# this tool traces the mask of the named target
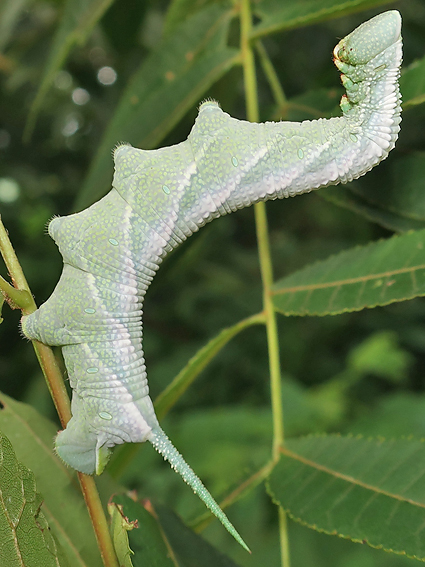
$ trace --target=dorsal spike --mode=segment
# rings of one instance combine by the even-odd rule
[[[242,547],[251,553],[248,547],[229,520],[202,482],[175,447],[162,429],[158,425],[152,429],[152,432],[148,439],[154,447],[170,464],[175,471],[180,474],[184,481],[191,487],[194,492],[204,503]]]

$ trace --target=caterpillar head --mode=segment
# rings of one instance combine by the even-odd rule
[[[367,63],[379,54],[399,40],[401,36],[401,17],[398,11],[392,10],[381,14],[362,24],[338,43],[334,50],[334,57],[336,62],[340,61],[349,65],[362,65]]]

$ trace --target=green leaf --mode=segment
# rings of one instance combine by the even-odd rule
[[[143,506],[140,502],[136,502],[127,496],[123,495],[115,495],[113,498],[113,503],[121,507],[124,515],[132,522],[137,522],[137,528],[128,533],[131,549],[135,552],[132,560],[134,567],[150,566],[161,567],[177,567],[174,557],[154,513],[150,513],[148,509],[153,510],[149,502]]]
[[[4,565],[28,567],[58,567],[67,565],[66,561],[59,559],[57,546],[54,538],[50,532],[42,506],[42,497],[36,492],[35,475],[17,460],[10,441],[0,433],[0,564]]]
[[[408,68],[404,69],[400,79],[400,86],[403,102],[403,108],[406,108],[420,104],[425,103],[425,57],[412,63]]]
[[[176,26],[183,22],[191,16],[193,16],[195,12],[199,11],[209,5],[219,3],[228,7],[228,8],[232,6],[228,0],[172,0],[166,14],[164,26],[164,35],[168,35],[173,32]]]
[[[425,183],[423,173],[425,166],[425,152],[416,152],[390,161],[386,166],[369,172],[367,180],[360,183],[354,183],[350,186],[350,190],[372,206],[377,207],[389,212],[414,221],[425,222]]]
[[[352,183],[345,186],[322,188],[318,195],[328,201],[336,205],[352,211],[390,230],[397,232],[405,232],[409,230],[419,230],[425,228],[425,221],[410,219],[403,216],[394,211],[389,211],[378,206],[374,205],[367,201],[359,194],[352,190]],[[373,191],[373,188],[378,186],[375,183],[370,189],[370,195]],[[357,179],[356,184],[362,183]]]
[[[136,502],[124,495],[114,496],[114,501],[122,505],[124,514],[132,520],[138,520],[139,529],[129,532],[130,545],[135,552],[133,561],[134,567],[149,565],[169,567],[194,567],[200,565],[204,567],[237,567],[235,563],[187,527],[183,523],[175,514],[163,506],[155,505],[154,508],[149,501],[143,507],[140,502]]]
[[[28,5],[32,3],[32,0],[3,0],[0,4],[0,52],[3,51],[13,34],[16,26],[23,11],[27,9]]]
[[[425,295],[425,230],[420,230],[372,243],[365,246],[351,249],[309,266],[277,282],[273,288],[273,302],[276,309],[286,315],[331,315],[374,307]]]
[[[395,382],[399,382],[407,378],[408,371],[414,360],[413,356],[407,351],[401,349],[398,343],[398,337],[396,333],[391,331],[381,331],[371,335],[351,351],[348,360],[348,367],[361,374],[372,374],[389,380]]]
[[[137,521],[129,521],[127,517],[123,514],[123,506],[112,502],[108,504],[108,509],[111,519],[111,532],[116,553],[121,567],[134,567],[130,557],[135,553],[129,548],[128,532],[138,527]]]
[[[346,425],[345,432],[352,434],[358,434],[368,436],[383,436],[388,438],[401,437],[403,436],[408,437],[414,436],[418,439],[425,438],[425,396],[416,392],[412,393],[406,392],[397,392],[378,399],[378,403],[371,408],[361,412],[357,419]]]
[[[269,477],[268,490],[275,502],[286,510],[292,518],[319,531],[349,539],[425,561],[425,449],[424,442],[417,440],[381,440],[333,436],[311,437],[290,441],[283,447],[281,458]]]
[[[0,430],[11,440],[18,459],[33,471],[38,489],[42,492],[45,506],[44,512],[51,529],[72,567],[100,567],[101,563],[92,526],[78,484],[76,474],[64,465],[53,452],[53,439],[57,432],[55,425],[38,414],[31,406],[15,401],[4,394],[0,393]]]
[[[212,6],[196,14],[177,28],[172,36],[165,39],[158,48],[143,63],[130,82],[124,93],[104,135],[76,204],[77,209],[83,208],[105,194],[110,189],[112,169],[111,149],[120,141],[125,141],[135,146],[150,149],[156,147],[193,105],[199,102],[206,90],[230,69],[238,60],[238,49],[226,47],[227,30],[232,13],[218,6]]]
[[[237,567],[237,565],[229,558],[187,527],[174,512],[162,506],[158,505],[155,508],[159,523],[171,547],[179,565],[183,567],[190,567],[193,565],[202,565],[202,567]]]
[[[53,40],[50,53],[36,97],[31,107],[27,122],[24,136],[27,140],[31,136],[37,116],[45,96],[50,87],[56,73],[62,66],[72,48],[77,44],[82,45],[87,39],[93,28],[114,0],[67,0],[62,17],[58,18],[60,23]]]
[[[296,2],[283,2],[280,0],[262,0],[257,4],[253,8],[255,14],[260,17],[262,21],[254,27],[252,37],[256,38],[271,34],[279,31],[301,27],[364,10],[380,6],[390,2],[387,0],[303,0]]]

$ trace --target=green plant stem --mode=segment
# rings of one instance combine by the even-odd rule
[[[80,484],[93,526],[101,555],[105,567],[119,567],[110,535],[108,525],[93,477],[78,473]],[[51,348],[35,340],[32,343],[41,368],[59,416],[62,426],[65,427],[71,417],[71,412],[69,398],[63,380],[62,375]],[[15,289],[2,278],[6,286],[1,283],[0,288],[5,295],[9,295],[10,300],[22,309],[24,316],[34,312],[37,308],[25,277],[4,226],[0,218],[0,251],[13,282],[18,290],[26,292],[25,296],[11,293],[10,287]],[[25,297],[24,302],[20,304],[20,298]]]
[[[5,279],[0,276],[0,290],[3,295],[11,308],[14,309],[19,308],[25,310],[31,308],[33,300],[29,293],[25,290],[19,290],[14,287],[8,283]]]
[[[274,99],[281,112],[284,113],[287,102],[285,94],[281,85],[275,69],[261,40],[256,40],[255,46],[260,59],[261,66],[270,86]]]
[[[120,567],[116,556],[110,533],[108,524],[95,482],[93,477],[86,475],[82,473],[78,473],[79,480],[81,488],[95,533],[104,566],[107,567]]]
[[[32,341],[35,352],[38,359],[63,427],[64,427],[71,417],[69,398],[63,381],[61,373],[51,348],[37,341]],[[5,281],[6,286],[2,286],[2,291],[10,297],[11,301],[22,309],[23,315],[27,315],[35,311],[37,307],[19,262],[3,224],[0,219],[0,250],[7,268],[15,287],[19,291],[26,291],[25,300],[22,304],[15,294],[11,293],[7,286],[13,287]]]
[[[154,404],[157,417],[160,421],[166,415],[202,371],[229,341],[242,331],[247,328],[253,325],[265,323],[265,314],[262,312],[241,320],[239,323],[224,329],[197,352],[195,356],[190,359],[186,365],[177,375],[167,387],[155,400]]]
[[[254,55],[250,41],[250,37],[252,28],[252,18],[250,0],[241,0],[240,26],[241,28],[241,53],[243,69],[245,96],[246,100],[247,116],[248,120],[252,122],[259,122],[259,109],[258,102],[256,73]]]
[[[255,214],[260,266],[263,285],[263,303],[266,320],[271,389],[271,397],[273,420],[273,439],[272,456],[274,463],[279,459],[280,449],[284,441],[283,415],[282,402],[280,360],[276,314],[272,302],[271,287],[273,283],[273,274],[265,204],[262,202],[255,205]],[[252,29],[252,20],[250,0],[241,0],[241,49],[247,111],[247,117],[249,121],[258,122],[259,114],[254,56],[250,40]],[[279,507],[279,527],[281,550],[281,561],[282,567],[290,567],[290,563],[286,515],[283,509]]]
[[[277,323],[277,319],[272,300],[271,288],[273,284],[273,276],[266,210],[264,203],[260,203],[255,206],[255,213],[257,237],[259,252],[260,267],[263,285],[263,298],[264,310],[266,314],[266,324],[269,358],[271,389],[271,396],[273,423],[273,442],[272,457],[276,461],[280,458],[280,448],[283,444],[284,440],[283,411],[282,404],[280,360]]]

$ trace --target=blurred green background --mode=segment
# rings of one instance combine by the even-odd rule
[[[53,216],[75,212],[79,193],[105,129],[130,78],[161,41],[169,2],[158,0],[121,0],[111,4],[83,45],[76,46],[55,76],[44,100],[30,142],[23,143],[23,132],[62,16],[62,0],[4,0],[0,7],[0,212],[38,305],[49,297],[59,277],[62,261],[55,245],[46,234],[46,225]],[[331,317],[309,318],[279,317],[286,432],[288,436],[320,431],[336,431],[388,437],[425,435],[425,304],[422,298],[381,308]],[[201,230],[165,261],[148,292],[144,309],[144,345],[152,398],[156,397],[198,349],[223,328],[261,310],[262,294],[252,208],[220,219]],[[252,327],[233,339],[195,382],[164,422],[164,428],[213,493],[224,493],[267,461],[270,451],[271,425],[266,337],[263,327]],[[298,120],[333,113],[343,92],[331,56],[335,43],[362,22],[384,9],[397,8],[402,13],[405,66],[425,55],[425,1],[406,0],[265,37],[263,41],[289,100],[295,101],[284,117]],[[339,251],[392,235],[391,223],[378,224],[322,197],[320,192],[267,204],[276,279]],[[30,404],[52,419],[57,419],[31,345],[18,334],[19,313],[4,307],[0,336],[0,386],[5,393]],[[277,565],[279,552],[275,509],[261,486],[231,510],[231,520],[237,525],[244,525],[244,537],[255,551],[255,560],[234,549],[223,529],[214,523],[206,534],[226,552],[228,544],[240,565]],[[396,567],[412,561],[310,531],[298,525],[290,524],[293,566]],[[202,512],[202,506],[147,446],[131,464],[121,480],[176,507],[184,516]],[[368,194],[391,178],[391,160],[425,150],[425,105],[406,109],[396,150],[376,171],[351,185],[353,193]],[[236,66],[201,96],[217,99],[225,111],[238,118],[245,118],[242,70]],[[262,121],[281,117],[259,66],[259,95]],[[197,113],[194,105],[160,144],[167,145],[185,140]],[[230,45],[237,45],[238,27],[230,24]],[[423,183],[421,169],[414,179],[417,192]],[[101,182],[95,199],[110,189]],[[193,2],[194,10],[206,2]],[[8,276],[2,264],[0,274]]]

